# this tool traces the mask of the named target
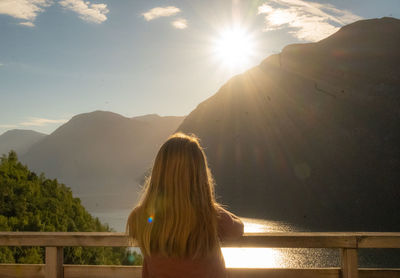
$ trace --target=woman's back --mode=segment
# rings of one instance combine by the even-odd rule
[[[159,255],[152,255],[145,258],[143,268],[143,278],[153,277],[162,278],[182,278],[186,277],[197,278],[203,278],[207,277],[212,278],[219,278],[226,277],[225,264],[220,248],[216,248],[215,252],[211,252],[208,256],[196,259],[186,258],[176,258]],[[243,222],[237,217],[224,209],[219,208],[218,221],[218,236],[221,241],[237,238],[243,235]]]
[[[175,134],[166,141],[160,149],[155,160],[151,175],[145,185],[145,191],[139,204],[132,212],[128,220],[127,227],[130,237],[138,243],[144,255],[143,277],[175,277],[225,277],[225,265],[221,252],[219,242],[228,238],[241,236],[243,232],[243,225],[239,218],[225,210],[215,201],[213,181],[207,163],[205,155],[196,138],[182,134]]]

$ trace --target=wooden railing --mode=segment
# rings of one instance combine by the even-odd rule
[[[253,269],[245,268],[228,268],[229,277],[244,277],[249,278],[253,277],[286,278],[294,277],[299,278],[307,277],[344,278],[386,277],[391,278],[400,277],[400,268],[392,269],[363,269],[358,267],[357,251],[361,248],[400,248],[400,233],[265,233],[261,234],[246,234],[238,240],[223,243],[223,247],[254,247],[277,248],[341,248],[341,267],[333,268],[314,268],[302,269],[280,268]],[[126,235],[122,233],[69,233],[57,232],[53,233],[47,232],[0,232],[0,246],[46,246],[46,253],[45,264],[28,265],[24,264],[0,264],[0,277],[10,277],[51,278],[61,278],[90,277],[103,278],[115,277],[128,278],[141,277],[141,267],[129,266],[113,266],[63,265],[63,246],[80,246],[84,247],[95,246],[110,246],[115,247],[128,246],[128,240]]]

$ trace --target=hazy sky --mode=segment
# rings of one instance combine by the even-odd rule
[[[79,113],[101,110],[113,111],[128,117],[145,114],[156,113],[162,115],[187,115],[202,101],[215,93],[230,77],[258,64],[270,54],[279,52],[286,44],[316,41],[333,33],[341,26],[356,20],[389,16],[400,18],[400,0],[338,0],[334,1],[276,0],[253,1],[249,0],[234,1],[198,0],[173,1],[131,0],[0,0],[0,134],[9,129],[30,129],[50,133],[62,123]],[[225,54],[230,53],[226,38],[227,30],[238,29],[242,30],[240,43],[230,43],[237,48],[251,46],[251,51],[237,63],[229,65]],[[218,48],[223,40],[222,50]]]

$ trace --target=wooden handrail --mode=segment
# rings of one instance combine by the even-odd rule
[[[233,241],[227,241],[222,243],[223,247],[254,247],[277,248],[350,248],[354,249],[361,248],[400,248],[400,232],[385,233],[365,232],[303,232],[299,233],[295,232],[280,232],[278,233],[247,233],[242,237]],[[0,232],[0,246],[50,246],[54,247],[75,246],[89,247],[100,246],[116,247],[123,246],[129,246],[127,234],[123,233],[97,232]]]
[[[296,233],[281,232],[277,233],[247,233],[239,239],[223,242],[222,247],[254,247],[277,248],[341,248],[341,269],[312,269],[250,270],[230,270],[232,277],[246,277],[250,273],[254,273],[255,277],[264,277],[268,272],[269,277],[325,277],[357,278],[372,275],[384,275],[381,277],[400,277],[400,269],[389,269],[360,270],[358,266],[357,249],[362,248],[400,248],[400,233],[343,232],[308,232]],[[122,277],[128,277],[134,272],[137,278],[140,270],[127,267],[105,266],[90,267],[86,266],[63,266],[63,247],[70,246],[80,246],[84,247],[105,246],[111,247],[130,246],[126,233],[92,232],[0,232],[0,246],[46,246],[46,263],[42,269],[41,265],[35,266],[0,265],[0,274],[5,271],[5,277],[21,277],[21,272],[26,271],[28,277],[63,278],[65,273],[67,277],[79,277],[84,274],[93,277],[99,277],[99,272],[104,277],[113,277],[117,274]]]

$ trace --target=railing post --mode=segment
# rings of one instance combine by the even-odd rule
[[[341,254],[341,266],[342,278],[358,278],[358,262],[357,249],[353,248],[343,248]]]
[[[45,270],[45,278],[63,278],[63,247],[46,247]]]

